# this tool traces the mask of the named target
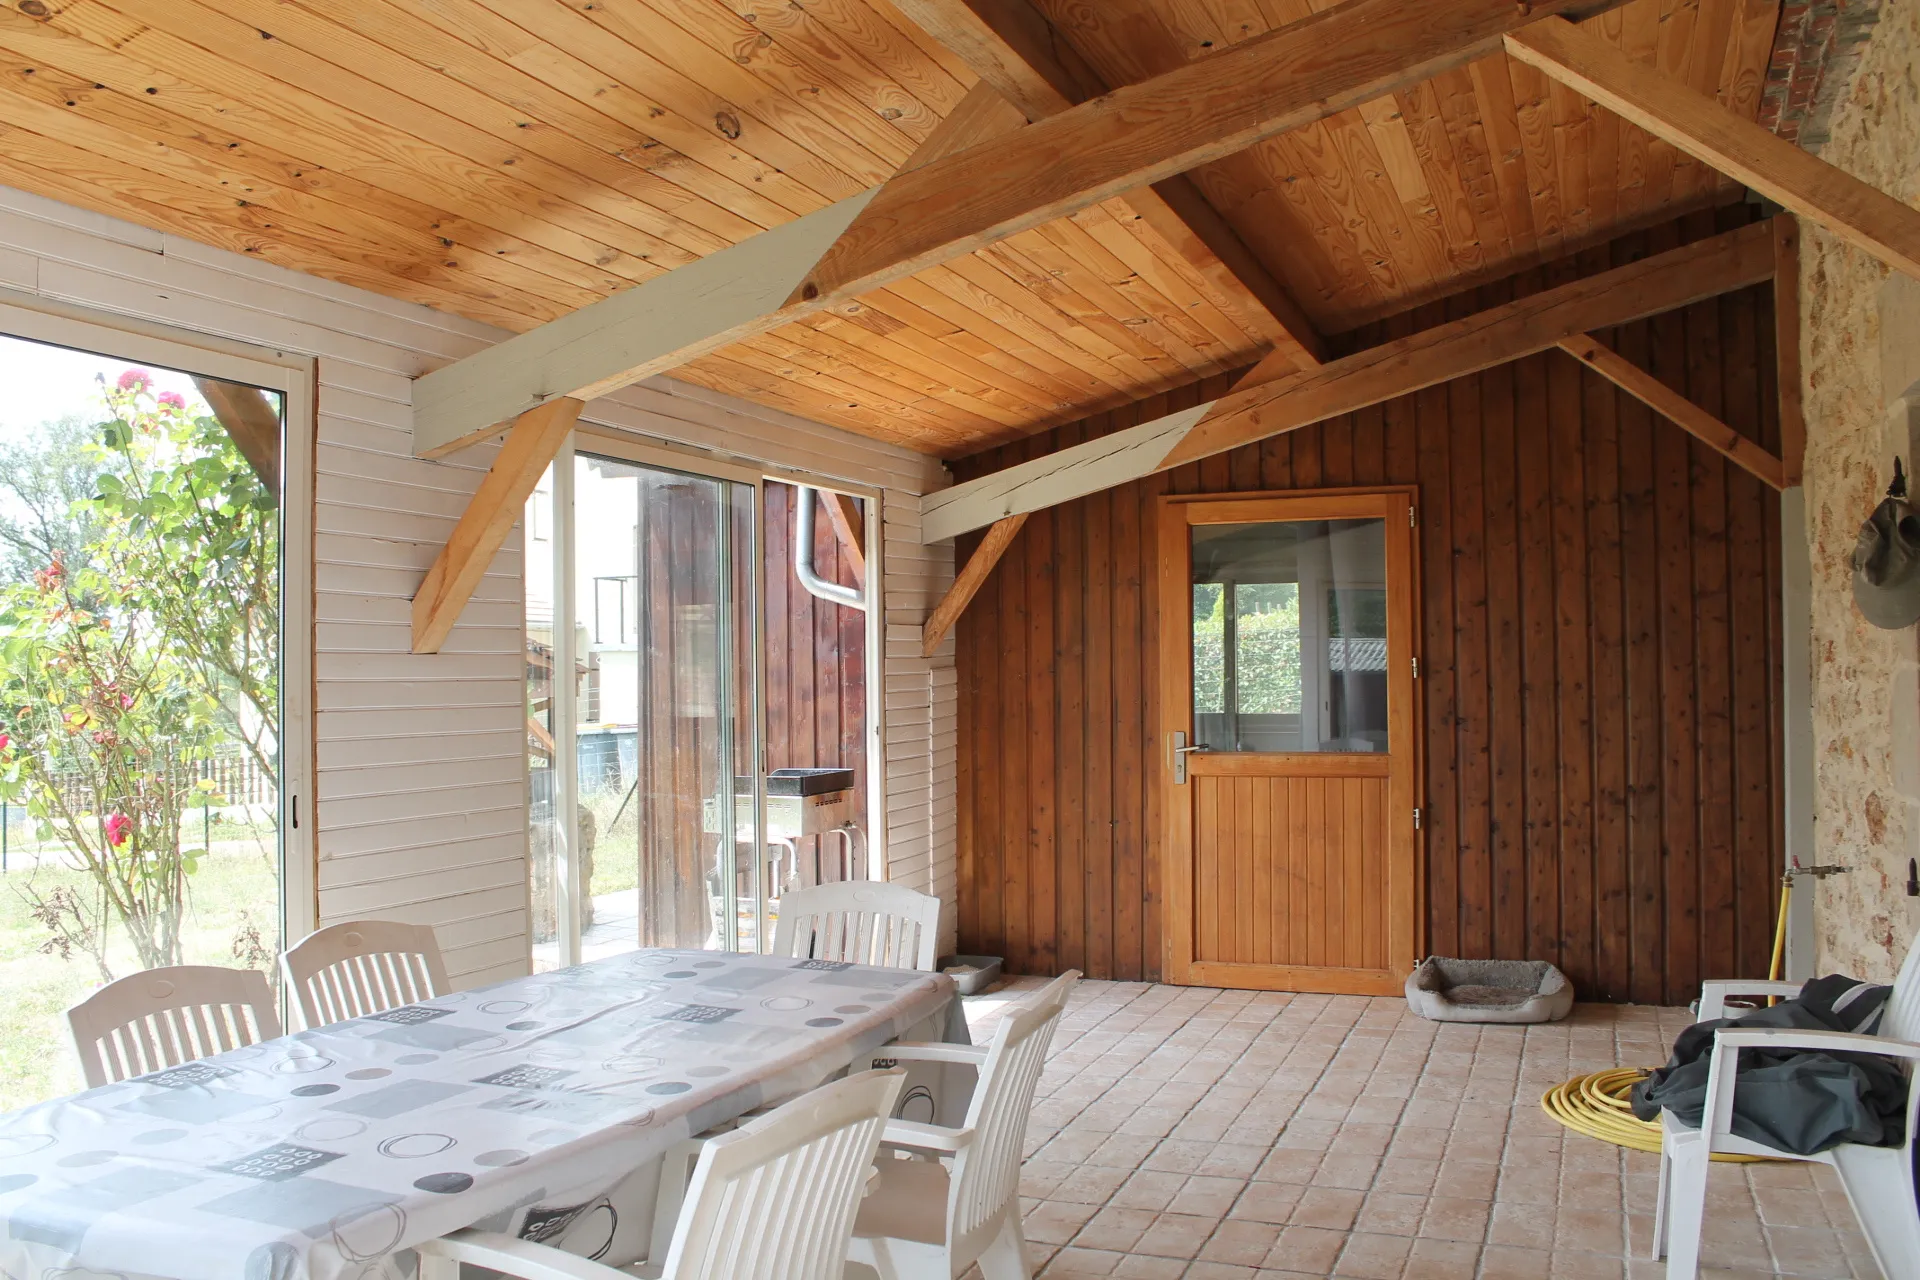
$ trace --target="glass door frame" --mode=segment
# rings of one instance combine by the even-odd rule
[[[862,500],[867,571],[861,583],[865,601],[865,677],[868,790],[867,857],[869,867],[885,867],[884,713],[885,670],[881,490],[724,456],[693,448],[637,438],[631,433],[582,420],[564,443],[553,464],[551,535],[554,590],[554,670],[569,670],[575,659],[572,628],[559,625],[559,619],[577,614],[574,562],[575,550],[573,464],[579,453],[751,487],[754,513],[750,571],[753,617],[750,681],[752,742],[744,753],[735,744],[735,761],[751,766],[755,848],[766,846],[766,769],[768,730],[766,667],[766,537],[764,486],[769,481],[845,494]],[[556,680],[553,688],[554,796],[556,932],[562,968],[579,963],[581,935],[578,916],[580,860],[575,857],[570,834],[578,831],[577,713],[570,681]],[[768,940],[765,886],[760,884],[762,859],[755,858],[756,938]],[[730,934],[738,927],[736,911],[727,913]]]
[[[281,654],[280,923],[283,948],[313,931],[318,925],[317,828],[314,781],[317,746],[315,671],[315,574],[316,362],[313,356],[239,342],[126,317],[110,316],[52,301],[7,293],[0,300],[0,334],[257,387],[284,396],[280,507],[281,581]]]

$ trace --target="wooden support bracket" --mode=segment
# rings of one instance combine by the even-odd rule
[[[1776,490],[1787,488],[1783,461],[1588,334],[1582,334],[1559,340],[1559,348],[1673,422],[1691,435]]]
[[[281,489],[281,458],[282,426],[280,415],[268,393],[258,388],[214,378],[195,377],[195,387],[277,503]]]
[[[438,653],[549,464],[573,428],[585,403],[565,396],[524,411],[514,422],[493,464],[424,579],[413,601],[413,653]]]
[[[816,490],[826,507],[829,520],[848,560],[857,583],[864,586],[867,572],[867,560],[864,544],[864,518],[860,501],[847,495],[825,490]]]
[[[1028,518],[1028,513],[1020,513],[994,522],[974,552],[928,618],[923,629],[923,656],[931,658],[954,626]]]

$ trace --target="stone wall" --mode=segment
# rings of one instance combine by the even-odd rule
[[[1859,527],[1885,489],[1895,448],[1911,457],[1906,432],[1891,429],[1889,410],[1906,387],[1883,385],[1881,302],[1889,272],[1875,261],[1809,225],[1804,233],[1801,288],[1808,445],[1805,478],[1813,577],[1813,675],[1816,788],[1815,859],[1856,869],[1820,884],[1816,901],[1819,968],[1890,978],[1915,932],[1905,890],[1907,859],[1920,851],[1920,696],[1916,692],[1916,632],[1883,632],[1866,624],[1852,604],[1849,559]],[[1885,0],[1857,70],[1836,100],[1821,158],[1920,208],[1920,0]]]

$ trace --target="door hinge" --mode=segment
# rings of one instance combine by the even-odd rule
[[[1418,656],[1412,657],[1412,677],[1417,681],[1420,677],[1420,670]]]
[[[1409,528],[1417,528],[1417,513],[1415,508],[1410,505],[1408,509],[1409,523]]]
[[[1420,830],[1422,825],[1422,810],[1416,807],[1413,811],[1413,825],[1415,830]]]

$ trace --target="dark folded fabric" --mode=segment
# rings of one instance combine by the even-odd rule
[[[1747,1048],[1740,1052],[1731,1129],[1738,1136],[1795,1154],[1812,1155],[1844,1142],[1896,1147],[1905,1140],[1906,1077],[1897,1061],[1880,1055]],[[1833,974],[1807,982],[1799,997],[1734,1018],[1695,1023],[1677,1037],[1670,1062],[1632,1089],[1631,1103],[1636,1116],[1651,1121],[1665,1108],[1694,1128],[1701,1125],[1715,1032],[1722,1027],[1803,1029],[1874,1034],[1891,989]]]

